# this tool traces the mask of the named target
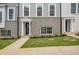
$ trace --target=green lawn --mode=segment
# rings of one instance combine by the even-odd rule
[[[37,47],[41,47],[54,46],[68,46],[79,45],[79,39],[67,36],[62,36],[58,37],[52,37],[48,38],[50,37],[44,38],[39,37],[41,38],[30,38],[22,47],[22,48],[26,48]]]
[[[18,39],[5,39],[7,40],[3,39],[0,39],[0,49],[1,49],[9,45],[15,41]]]

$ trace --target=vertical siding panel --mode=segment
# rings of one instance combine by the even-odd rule
[[[56,3],[56,11],[55,9],[56,13],[56,16],[59,17],[60,17],[60,4],[58,3]]]
[[[48,16],[48,5],[49,4],[45,3],[43,5],[43,16]]]
[[[30,6],[30,16],[36,16],[36,4],[35,3],[31,3]]]

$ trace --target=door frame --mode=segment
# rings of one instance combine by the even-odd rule
[[[73,18],[64,18],[64,28],[64,32],[67,32],[65,31],[66,27],[65,26],[66,26],[65,22],[66,20],[70,20],[71,24],[70,22],[70,32],[73,32]]]
[[[21,29],[20,27],[21,31],[21,36],[24,36],[25,34],[25,29],[24,31],[25,27],[25,24],[24,23],[28,22],[29,24],[29,35],[31,35],[31,19],[30,19],[22,18],[24,19],[20,19],[21,23]]]
[[[25,30],[24,28],[25,32],[25,35],[29,35],[29,22],[25,22],[24,24]]]

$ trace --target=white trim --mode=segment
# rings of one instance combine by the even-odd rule
[[[29,35],[31,35],[31,19],[25,19],[27,18],[24,19],[23,17],[21,20],[20,18],[21,24],[21,34],[22,36],[25,35],[24,24],[24,23],[29,22]]]
[[[31,35],[31,22],[29,22],[29,35]]]
[[[56,4],[54,2],[53,4],[49,3],[48,6],[48,16],[51,17],[55,17],[56,15]],[[55,15],[54,16],[50,16],[50,5],[54,5],[55,7]]]
[[[78,11],[78,3],[76,3],[76,13],[70,13],[73,14],[79,14]]]
[[[22,15],[24,18],[24,4],[22,6],[23,8],[22,13],[23,11],[23,15]]]
[[[29,8],[28,6],[29,10],[29,17],[30,15],[30,3],[28,3]],[[23,4],[23,17],[24,15],[24,8],[25,4]]]
[[[29,3],[29,16],[31,16],[30,13],[31,15],[30,11],[31,13],[30,7],[31,7]]]
[[[78,14],[78,3],[76,3],[76,14]]]
[[[42,4],[42,17],[44,13],[43,11],[44,9],[44,4]]]
[[[23,22],[21,22],[21,28],[22,26],[21,31],[21,35],[23,36],[24,35],[24,31]]]
[[[8,7],[8,14],[7,12],[8,17],[7,17],[9,21],[11,21],[15,20],[15,7]],[[9,19],[9,9],[13,9],[14,10],[13,15],[13,19]]]
[[[36,17],[37,15],[37,5],[40,5],[38,4],[42,5],[42,16],[38,16],[38,17],[42,17],[43,15],[43,3],[36,3]]]
[[[21,22],[21,28],[22,26],[21,30],[21,34],[22,36],[25,35],[25,24],[26,22]],[[29,35],[31,35],[31,22],[28,22],[29,24]]]
[[[76,3],[76,14],[79,14],[78,11],[78,3]]]
[[[5,7],[1,8],[0,7],[0,11],[2,12],[2,23],[0,23],[0,28],[4,28],[5,26]]]
[[[68,19],[69,19],[71,23],[70,24],[70,32],[73,32],[73,18],[68,18],[64,18],[64,32],[66,32],[65,29],[65,21]]]

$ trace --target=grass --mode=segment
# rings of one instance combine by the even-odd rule
[[[7,46],[16,41],[18,39],[0,39],[0,49],[2,49]]]
[[[54,46],[68,46],[79,45],[79,39],[67,36],[62,36],[58,37],[52,37],[40,38],[42,37],[38,38],[31,38],[21,47],[24,48],[28,48],[37,47],[41,47]]]

